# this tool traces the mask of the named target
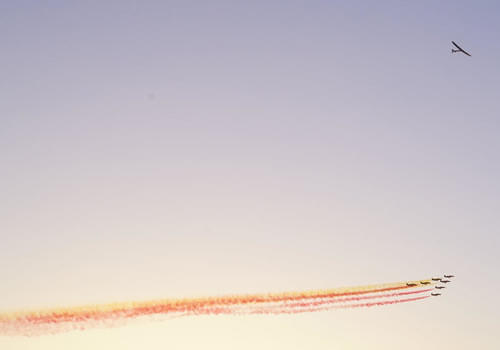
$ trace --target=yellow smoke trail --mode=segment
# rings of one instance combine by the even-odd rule
[[[128,319],[154,315],[174,315],[203,313],[205,310],[223,308],[234,306],[255,306],[273,303],[302,302],[309,300],[323,298],[333,299],[343,297],[386,292],[423,287],[419,281],[434,283],[429,279],[412,282],[401,282],[352,287],[294,292],[257,294],[184,299],[169,299],[141,302],[111,303],[111,304],[28,311],[0,314],[0,334],[24,334],[24,335],[56,332],[76,328],[87,329],[86,325],[103,324],[111,325]],[[411,287],[406,284],[415,282],[416,286]]]

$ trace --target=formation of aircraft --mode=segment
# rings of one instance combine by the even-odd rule
[[[445,278],[432,278],[433,281],[439,281],[440,283],[444,283],[444,284],[452,282],[449,279],[455,277],[455,275],[446,275],[446,274],[442,276]],[[436,288],[434,289],[440,290],[446,288],[446,287],[442,285],[438,285],[434,287]],[[431,293],[431,296],[437,296],[441,295],[441,293]]]
[[[451,281],[450,279],[455,277],[456,276],[451,274],[447,275],[446,274],[442,276],[444,277],[435,277],[428,280],[421,280],[417,282],[408,282],[406,283],[407,287],[421,287],[431,285],[435,285],[433,289],[437,289],[432,292],[431,288],[424,291],[431,291],[430,296],[434,296],[433,297],[442,295],[441,290],[446,288],[443,284],[450,283]]]
[[[457,48],[455,49],[452,48],[451,52],[453,53],[457,53],[459,52],[463,53],[468,56],[472,56],[469,53],[464,50],[457,44],[453,41],[452,40],[452,44]]]

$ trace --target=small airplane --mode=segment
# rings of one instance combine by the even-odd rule
[[[453,275],[444,275],[444,277],[449,279],[450,278],[456,277]]]
[[[448,280],[442,280],[439,282],[444,283],[448,283],[452,281]]]
[[[414,283],[413,283],[407,283],[408,288],[409,287],[414,287],[418,285]]]
[[[428,285],[432,282],[426,281],[421,281],[420,283],[423,285]]]
[[[456,53],[461,52],[468,56],[472,56],[469,53],[464,50],[457,44],[453,41],[452,40],[452,44],[457,48],[456,50],[452,48],[452,53]]]
[[[442,294],[438,293],[431,293],[431,296],[439,296]]]
[[[439,289],[447,288],[444,286],[437,286],[434,288]]]
[[[441,278],[432,278],[432,281],[441,281]]]

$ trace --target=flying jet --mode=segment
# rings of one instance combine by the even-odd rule
[[[439,281],[442,279],[440,278],[432,278],[432,281]]]
[[[456,277],[453,275],[444,275],[444,277],[449,279],[450,278]]]
[[[444,283],[448,283],[452,281],[448,280],[442,280],[439,282]]]
[[[443,289],[447,287],[443,286],[437,286],[434,288],[439,289]]]
[[[426,281],[421,281],[420,283],[423,285],[427,285],[431,283],[432,282]]]
[[[456,53],[461,52],[468,56],[472,56],[469,53],[464,50],[457,44],[453,41],[452,40],[452,44],[458,49],[453,49],[452,47],[452,53]]]
[[[431,296],[439,296],[442,294],[438,293],[431,293]]]
[[[414,287],[418,285],[414,283],[413,283],[407,283],[408,288],[409,287]]]

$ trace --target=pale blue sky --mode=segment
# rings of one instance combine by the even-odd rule
[[[282,338],[259,327],[255,320],[213,319],[170,321],[136,333],[157,332],[151,347],[163,348],[176,342],[160,335],[167,327],[181,334],[191,327],[219,332],[224,322],[231,322],[242,337],[208,341],[215,349],[241,347],[245,336],[257,335],[250,347],[274,348],[314,342],[315,348],[366,348],[366,343],[392,349],[444,348],[468,349],[481,343],[483,349],[497,349],[500,343],[492,337],[500,310],[498,273],[500,173],[499,157],[500,5],[493,1],[382,1],[369,3],[358,1],[0,1],[1,72],[0,87],[0,158],[2,162],[0,200],[0,310],[149,298],[309,289],[423,278],[440,273],[457,273],[457,281],[440,300],[368,311],[338,312],[259,320],[283,332]],[[77,341],[83,346],[99,343],[99,336],[107,337],[107,348],[124,348],[115,338],[124,336],[121,329],[44,339],[44,345],[35,341],[0,338],[11,349],[67,348]],[[451,39],[461,44],[473,57],[451,53]],[[185,348],[195,348],[201,336],[182,343]],[[133,345],[134,327],[125,333]],[[296,334],[296,342],[285,340],[285,334]]]

